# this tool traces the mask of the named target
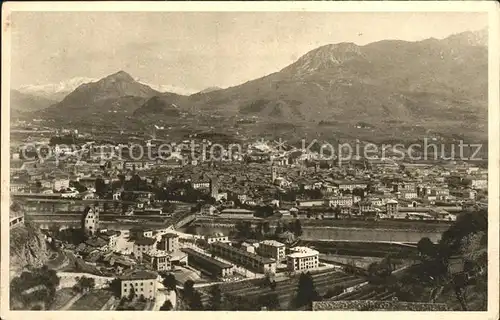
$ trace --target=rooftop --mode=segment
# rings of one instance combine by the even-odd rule
[[[265,241],[260,242],[260,244],[265,245],[267,245],[277,247],[282,247],[286,245],[282,243],[275,240],[263,240]]]
[[[143,238],[137,239],[135,242],[136,245],[154,245],[152,244],[156,243],[156,239],[145,237]]]
[[[288,256],[294,258],[308,257],[310,256],[317,255],[320,253],[319,252],[311,248],[298,246],[298,247],[289,248],[291,249],[289,250],[293,252],[288,255]]]
[[[173,233],[167,233],[163,235],[162,238],[162,239],[167,238],[175,238],[180,237],[177,234]]]
[[[274,263],[275,261],[276,260],[260,256],[256,254],[249,252],[245,250],[234,247],[226,243],[220,242],[216,242],[211,245],[227,249],[230,251],[243,255],[251,259],[257,260],[258,261],[262,263]]]
[[[120,280],[152,280],[156,279],[158,275],[155,272],[140,270],[138,271],[134,271],[128,274],[119,277]]]

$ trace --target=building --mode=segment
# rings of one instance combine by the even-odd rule
[[[153,236],[153,230],[148,228],[138,227],[134,227],[129,230],[130,237],[134,239],[138,239],[146,237],[147,238],[152,238]]]
[[[110,251],[111,249],[113,252],[116,247],[117,240],[120,233],[119,231],[109,230],[104,230],[106,231],[102,231],[99,233],[99,237],[105,241],[106,241],[107,244]]]
[[[64,190],[68,188],[69,188],[69,179],[65,178],[56,178],[51,180],[51,188],[54,190]]]
[[[329,205],[329,201],[328,200],[318,199],[316,200],[298,200],[296,201],[296,205],[300,207],[312,207],[323,206],[327,206]]]
[[[329,204],[329,206],[334,207],[338,206],[345,207],[349,207],[353,205],[353,198],[349,196],[341,196],[337,197],[333,197],[328,200]]]
[[[215,206],[208,204],[204,204],[200,209],[200,214],[203,215],[215,215],[217,212],[217,210]]]
[[[191,184],[193,189],[196,190],[205,189],[209,189],[210,187],[210,182],[208,181],[200,181],[196,182],[192,182]]]
[[[143,257],[143,253],[146,253],[154,249],[156,244],[156,239],[152,238],[142,238],[135,240],[135,241],[133,245],[133,251],[135,258],[140,259],[144,258]]]
[[[234,218],[252,218],[254,214],[253,210],[242,209],[234,208],[229,208],[222,210],[220,215],[221,217]]]
[[[224,278],[233,275],[233,265],[225,263],[203,253],[190,248],[184,248],[181,250],[188,255],[188,262],[195,267],[207,272],[213,276],[219,278]]]
[[[398,198],[403,199],[414,199],[418,198],[418,196],[417,191],[407,190],[402,190],[404,191],[399,191],[395,194],[398,195]]]
[[[175,251],[179,249],[179,237],[177,234],[173,233],[167,233],[165,234],[164,234],[159,242],[158,247],[161,250],[168,251],[166,252],[171,252]]]
[[[278,262],[278,263],[285,259],[285,244],[282,243],[274,240],[265,240],[260,242],[258,247],[257,249],[257,253],[262,256],[272,258]]]
[[[315,250],[311,249],[307,247],[295,247],[290,249],[291,253],[287,255],[287,266],[288,270],[293,272],[298,271],[316,268],[319,266],[319,252]]]
[[[155,298],[157,287],[157,280],[158,276],[155,272],[145,271],[141,270],[130,273],[119,278],[121,286],[121,298],[130,297],[131,291],[133,291],[135,297],[143,296],[147,299],[151,299]]]
[[[355,189],[366,189],[368,185],[368,182],[362,181],[357,181],[341,180],[337,180],[333,182],[333,185],[340,190],[349,190],[351,191]]]
[[[392,218],[393,217],[397,216],[398,212],[398,202],[395,200],[391,200],[388,200],[386,204],[386,212],[387,216]]]
[[[276,168],[273,164],[271,167],[271,183],[274,183],[278,177],[277,174],[277,166]]]
[[[417,190],[417,186],[416,183],[412,182],[402,182],[400,183],[394,183],[393,186],[393,190],[394,192],[411,191],[415,191]]]
[[[99,208],[97,207],[85,207],[82,222],[82,226],[83,232],[87,235],[94,235],[98,232],[99,224]]]
[[[483,178],[474,178],[472,179],[471,180],[471,187],[474,189],[487,189],[488,187],[488,183],[487,179]]]
[[[211,178],[210,181],[209,187],[210,191],[210,194],[212,198],[217,199],[218,197],[219,190],[219,186],[217,178]]]
[[[269,258],[260,256],[242,249],[233,247],[233,246],[227,243],[220,242],[216,242],[211,244],[211,250],[213,253],[243,266],[250,269],[255,270],[261,273],[276,273],[276,260]]]
[[[215,233],[211,235],[205,235],[204,238],[207,242],[209,244],[211,244],[215,242],[229,242],[228,236],[226,236],[222,233]]]
[[[142,260],[148,264],[155,271],[165,271],[170,270],[172,269],[171,256],[165,251],[156,250],[152,250],[148,252],[144,252],[142,255]]]

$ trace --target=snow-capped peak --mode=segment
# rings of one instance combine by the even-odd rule
[[[71,79],[57,83],[46,84],[40,85],[25,85],[20,87],[19,91],[26,93],[37,94],[43,93],[48,94],[54,94],[67,93],[71,92],[81,85],[87,83],[98,81],[98,79],[85,77],[76,77]]]

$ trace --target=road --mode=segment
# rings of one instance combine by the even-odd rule
[[[176,304],[176,294],[175,290],[170,290],[170,291],[166,289],[165,288],[162,283],[158,281],[157,286],[157,290],[155,298],[155,303],[152,309],[154,311],[159,311],[167,299],[172,303],[173,309],[171,310],[175,310]]]
[[[73,287],[76,283],[76,278],[78,277],[82,277],[84,276],[88,278],[94,278],[95,280],[96,288],[102,288],[106,285],[108,281],[111,281],[115,278],[111,277],[107,277],[99,276],[87,273],[60,272],[56,273],[60,278],[60,288],[69,287]]]

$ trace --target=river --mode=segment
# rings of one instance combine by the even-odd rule
[[[393,242],[411,242],[415,243],[424,237],[428,237],[431,241],[436,242],[441,238],[442,231],[435,230],[431,231],[398,229],[394,228],[388,229],[364,228],[332,227],[302,226],[303,233],[300,239],[307,240],[333,240],[356,241],[384,242],[388,241]],[[221,232],[226,235],[235,230],[232,226],[220,226],[214,227],[200,226],[195,229],[197,234],[208,234],[216,232]],[[179,229],[184,232],[187,229]]]

